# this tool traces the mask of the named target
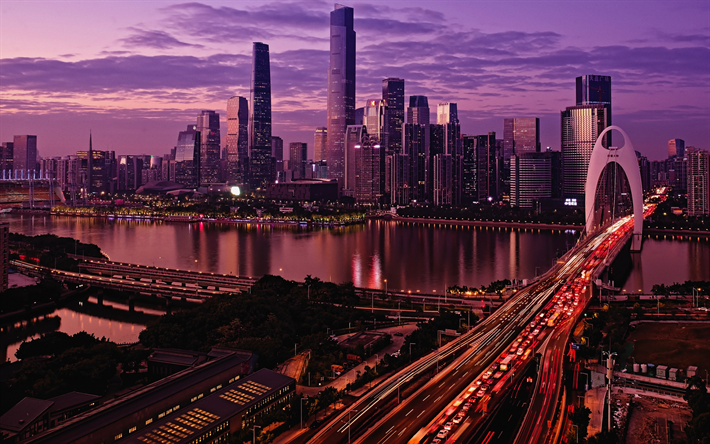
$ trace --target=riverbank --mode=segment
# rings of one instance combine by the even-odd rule
[[[473,220],[438,218],[420,218],[397,216],[392,216],[391,220],[397,222],[430,225],[471,226],[484,227],[522,229],[557,231],[567,230],[580,231],[584,228],[582,225],[546,223],[523,222],[501,221]]]

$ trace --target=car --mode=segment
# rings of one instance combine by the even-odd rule
[[[476,395],[477,397],[481,398],[485,395],[485,391],[481,389],[481,390],[478,391]]]
[[[452,420],[454,424],[460,424],[464,418],[464,417],[460,412],[459,415],[458,415]]]
[[[470,409],[470,405],[467,403],[462,406],[462,410],[466,412]]]
[[[482,375],[482,379],[485,380],[489,379],[492,375],[492,373],[491,371],[487,371]]]
[[[433,444],[440,444],[441,442],[441,440],[437,438],[433,440],[432,443]]]
[[[403,333],[399,332],[394,333],[394,337],[395,336],[401,337],[404,336]]]
[[[437,438],[444,439],[448,436],[448,430],[440,430],[436,436]]]
[[[452,429],[453,425],[453,423],[451,422],[446,422],[444,426],[444,430],[450,431]]]

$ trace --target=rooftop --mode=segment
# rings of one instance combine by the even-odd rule
[[[130,442],[152,444],[177,444],[190,441],[196,438],[197,434],[201,434],[218,425],[226,419],[231,418],[277,392],[290,384],[295,383],[294,379],[268,369],[261,369],[253,374],[237,381],[196,402],[184,407],[179,415],[174,414],[155,423],[135,435],[129,437],[123,442]]]
[[[0,417],[0,429],[11,431],[18,433],[31,424],[49,410],[54,403],[52,401],[39,399],[30,397],[25,397],[8,411]]]

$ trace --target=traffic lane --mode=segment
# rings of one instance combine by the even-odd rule
[[[436,417],[446,410],[451,402],[468,387],[468,385],[486,369],[508,345],[503,342],[492,342],[477,354],[481,357],[488,356],[484,362],[473,358],[458,369],[450,365],[451,373],[444,374],[441,379],[435,381],[417,396],[410,398],[398,407],[398,412],[384,423],[378,425],[377,429],[372,430],[361,438],[371,442],[378,442],[385,439],[389,442],[408,442],[410,437],[426,426]],[[410,433],[399,435],[405,429]],[[411,414],[416,412],[416,418]]]

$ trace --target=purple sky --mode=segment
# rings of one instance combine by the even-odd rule
[[[95,148],[125,153],[164,154],[175,145],[177,133],[194,120],[200,109],[216,109],[224,119],[227,99],[233,95],[249,96],[252,41],[270,44],[272,71],[273,132],[286,142],[306,141],[312,155],[314,127],[325,125],[326,83],[330,2],[221,2],[19,1],[3,0],[0,6],[0,141],[10,141],[14,134],[37,134],[41,156],[66,155],[87,147],[89,129],[93,131]],[[503,117],[541,117],[541,145],[560,149],[560,110],[574,104],[574,77],[584,74],[612,75],[614,124],[626,129],[636,148],[651,159],[665,158],[670,138],[684,138],[687,144],[710,149],[710,1],[686,1],[515,1],[401,1],[354,3],[357,38],[357,106],[381,95],[381,79],[388,76],[406,79],[405,95],[427,95],[434,114],[437,102],[458,102],[463,134],[502,133]]]

